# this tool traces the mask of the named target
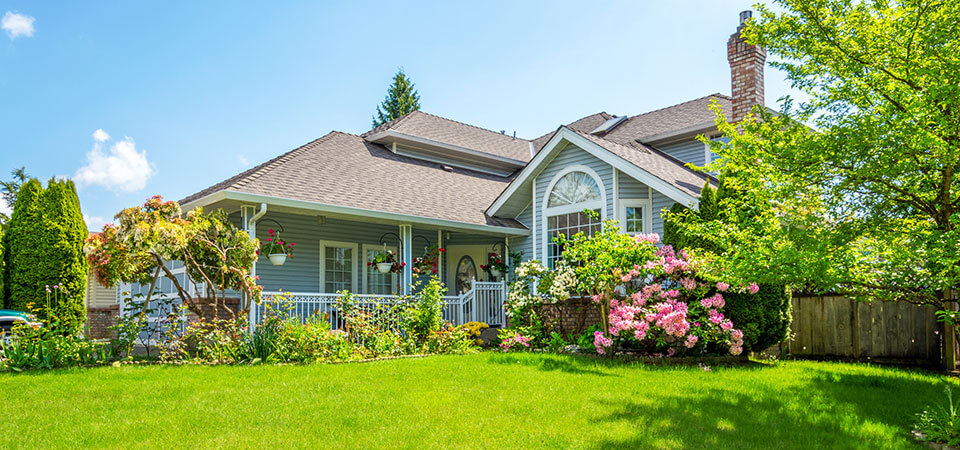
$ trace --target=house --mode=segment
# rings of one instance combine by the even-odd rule
[[[617,219],[625,233],[663,232],[662,210],[676,203],[696,207],[700,188],[712,178],[687,167],[687,163],[703,165],[715,156],[696,136],[719,137],[709,105],[715,101],[737,122],[755,105],[763,105],[763,70],[765,51],[744,41],[739,35],[749,11],[740,14],[741,25],[727,43],[733,95],[713,94],[635,116],[617,116],[602,112],[591,114],[530,140],[416,111],[359,135],[335,131],[183,199],[182,208],[225,209],[246,232],[263,240],[271,229],[296,245],[293,258],[276,267],[262,257],[254,269],[266,291],[291,291],[300,311],[311,312],[329,308],[340,289],[377,297],[410,291],[413,278],[412,262],[428,247],[439,246],[447,250],[439,256],[437,275],[450,288],[450,303],[460,312],[448,311],[449,320],[472,318],[502,324],[503,282],[480,269],[491,252],[504,257],[513,252],[551,264],[559,256],[553,237],[598,231],[601,219]],[[383,249],[397,250],[405,265],[401,274],[382,273],[366,264]],[[599,220],[583,212],[586,208],[598,212]]]

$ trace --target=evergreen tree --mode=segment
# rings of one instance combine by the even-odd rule
[[[73,182],[51,180],[43,194],[42,202],[44,240],[44,264],[40,269],[43,285],[58,285],[66,289],[68,295],[59,297],[61,303],[52,306],[62,321],[77,330],[83,325],[86,315],[84,298],[88,273],[87,264],[83,250],[84,242],[87,236],[87,229],[80,210],[79,202]]]
[[[25,171],[25,167],[21,166],[22,167],[12,170],[11,173],[13,179],[9,181],[0,181],[0,198],[5,202],[9,208],[13,208],[16,201],[16,198],[22,184],[26,182],[30,177]],[[3,214],[0,214],[0,228],[10,219]]]
[[[45,295],[40,269],[44,263],[45,251],[41,200],[42,202],[43,188],[39,181],[32,179],[21,185],[4,237],[6,281],[5,286],[5,306],[10,309],[27,310],[27,304],[33,302],[39,305],[45,299]]]
[[[373,117],[372,124],[374,128],[382,124],[400,117],[406,114],[420,109],[419,99],[419,95],[412,82],[405,74],[401,68],[395,76],[386,96],[382,104],[377,106],[376,114]]]

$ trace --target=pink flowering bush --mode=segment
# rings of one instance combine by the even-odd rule
[[[579,235],[565,241],[564,260],[577,271],[580,290],[588,292],[601,313],[603,331],[597,331],[593,338],[598,354],[611,354],[616,348],[663,356],[723,351],[738,356],[743,350],[743,334],[724,314],[725,299],[722,292],[735,291],[757,292],[756,283],[739,289],[721,281],[710,281],[697,270],[702,265],[684,251],[677,252],[669,245],[657,247],[659,236],[655,234],[641,234],[632,237],[619,233],[615,223],[604,223],[604,230],[592,236]]]
[[[501,339],[500,347],[503,352],[530,350],[530,345],[531,337],[526,336],[515,330],[508,329],[501,332],[507,336]]]

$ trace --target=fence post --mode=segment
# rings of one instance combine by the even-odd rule
[[[955,370],[957,361],[956,348],[956,337],[955,326],[945,323],[944,322],[943,329],[942,363],[944,369],[951,370]],[[948,310],[957,310],[957,302],[952,302],[947,305]]]

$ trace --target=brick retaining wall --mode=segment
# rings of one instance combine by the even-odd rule
[[[88,307],[87,310],[86,333],[87,337],[94,339],[107,339],[112,337],[113,333],[110,327],[116,324],[116,317],[119,311],[119,305],[113,305],[105,307]]]

